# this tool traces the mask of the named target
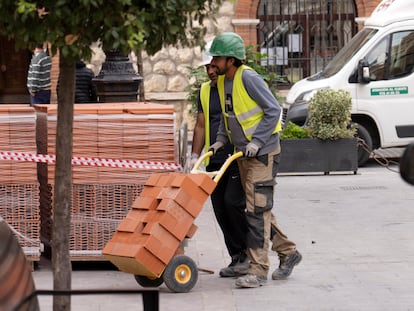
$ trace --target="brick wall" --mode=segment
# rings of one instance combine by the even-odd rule
[[[257,11],[259,0],[240,0],[236,2],[234,19],[257,19]],[[235,30],[244,40],[246,45],[253,45],[257,44],[257,33],[255,25],[235,25]],[[379,3],[382,1],[380,0],[355,0],[357,13],[357,17],[368,17]]]
[[[356,0],[357,11],[358,17],[367,17],[372,13],[375,8],[381,1],[382,0]]]

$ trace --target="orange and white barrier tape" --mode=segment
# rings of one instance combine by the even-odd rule
[[[76,165],[93,166],[106,167],[129,168],[136,169],[170,170],[182,171],[181,165],[169,162],[159,162],[135,160],[116,159],[92,157],[72,157],[72,164]],[[21,152],[4,151],[0,151],[0,160],[10,160],[30,162],[37,162],[55,164],[57,159],[54,155],[42,154],[37,154]]]

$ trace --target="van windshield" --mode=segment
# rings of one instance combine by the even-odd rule
[[[378,30],[370,28],[364,28],[359,32],[348,42],[328,64],[324,70],[320,72],[309,78],[310,81],[317,80],[327,78],[332,76],[336,74],[354,55],[363,45],[373,37]]]

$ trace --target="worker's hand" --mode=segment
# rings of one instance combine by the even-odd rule
[[[254,157],[256,156],[259,149],[259,145],[258,147],[255,143],[252,142],[249,142],[246,146],[245,152],[245,156],[248,157]]]
[[[213,153],[213,155],[217,153],[217,151],[219,151],[222,147],[223,149],[224,143],[220,141],[217,141],[209,147],[208,151],[212,151]]]
[[[193,154],[191,156],[189,167],[190,171],[191,170],[193,169],[196,163],[197,162],[199,157],[197,156],[199,155]]]

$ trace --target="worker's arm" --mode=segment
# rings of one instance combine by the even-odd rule
[[[198,112],[197,117],[196,123],[194,128],[192,144],[192,155],[196,156],[198,157],[201,153],[205,143],[205,120],[204,115],[202,112]]]

